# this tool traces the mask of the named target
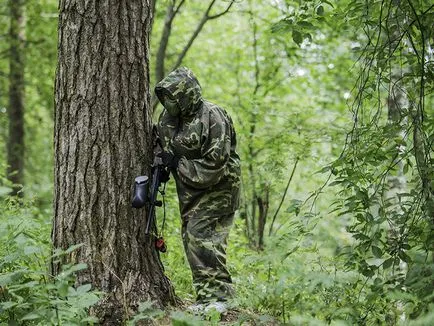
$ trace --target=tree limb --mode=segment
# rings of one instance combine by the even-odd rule
[[[215,19],[220,17],[221,16],[225,15],[230,9],[234,3],[234,1],[231,1],[231,2],[226,9],[222,12],[218,14],[211,16],[208,17],[209,20]]]
[[[165,74],[165,61],[167,48],[172,29],[173,20],[178,13],[180,9],[185,2],[185,0],[181,0],[175,9],[176,4],[176,0],[173,0],[168,6],[166,11],[166,15],[165,19],[164,26],[160,40],[160,42],[156,57],[156,81],[157,83],[163,79]]]
[[[282,206],[289,188],[291,182],[293,178],[297,165],[299,161],[299,158],[297,157],[293,168],[289,179],[285,189],[284,193],[277,209],[274,215],[273,216],[271,224],[269,230],[269,236],[271,236],[272,231],[274,223],[279,212]]]
[[[170,37],[172,23],[174,18],[185,1],[186,0],[181,0],[181,1],[176,9],[174,9],[175,5],[175,0],[168,6],[165,23],[160,43],[159,49],[157,53],[156,74],[156,80],[157,82],[163,79],[165,74],[165,70],[164,65],[169,37]],[[233,5],[234,1],[231,1],[227,8],[222,12],[218,14],[210,16],[210,12],[217,0],[212,0],[208,6],[205,12],[195,30],[177,58],[176,62],[170,71],[172,71],[180,66],[187,53],[208,20],[216,19],[227,13]],[[154,112],[158,102],[154,95],[152,98],[152,108]]]
[[[187,43],[179,55],[175,64],[172,69],[173,70],[179,67],[180,66],[188,51],[199,34],[208,20],[216,19],[216,18],[220,17],[228,12],[232,5],[233,5],[234,1],[232,1],[224,11],[218,14],[211,16],[209,15],[211,10],[216,2],[216,0],[212,0],[209,5],[203,16],[192,35]]]

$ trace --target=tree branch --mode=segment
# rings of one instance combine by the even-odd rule
[[[277,209],[272,219],[272,221],[269,230],[269,236],[271,236],[274,223],[279,212],[282,206],[289,188],[291,182],[293,178],[297,165],[299,161],[299,158],[297,157],[293,168],[289,179],[285,189],[284,193]]]
[[[166,9],[166,13],[164,25],[159,44],[159,47],[156,56],[156,65],[155,69],[156,83],[162,80],[166,74],[165,65],[166,54],[170,36],[172,31],[172,27],[173,21],[176,16],[185,2],[185,0],[181,0],[175,10],[176,0],[172,0]],[[152,111],[154,112],[158,104],[158,101],[154,93],[151,100]]]
[[[173,20],[178,13],[180,9],[185,2],[185,0],[181,0],[175,10],[176,1],[174,0],[167,7],[165,20],[159,46],[156,57],[156,81],[157,83],[163,79],[165,74],[165,61],[167,48],[172,29]]]
[[[165,24],[162,35],[159,48],[157,54],[156,63],[156,81],[158,82],[164,78],[165,73],[165,69],[164,65],[166,56],[166,52],[171,32],[172,24],[173,20],[186,0],[181,0],[181,1],[175,10],[175,0],[173,2],[168,6],[166,15]],[[189,40],[177,58],[176,62],[170,71],[172,71],[180,66],[188,51],[191,47],[199,34],[208,20],[216,19],[227,13],[235,2],[233,0],[224,11],[216,15],[210,16],[210,12],[217,0],[212,0],[206,10],[200,21]],[[152,98],[152,108],[154,112],[158,102],[154,95]]]
[[[216,2],[216,0],[212,0],[209,5],[203,16],[192,35],[186,45],[183,49],[179,55],[175,64],[172,70],[176,69],[180,66],[188,51],[199,34],[208,20],[216,19],[216,18],[220,17],[228,12],[232,5],[233,5],[234,1],[231,1],[231,2],[226,9],[226,10],[218,14],[211,16],[209,15],[211,10]]]
[[[221,16],[225,15],[230,9],[234,3],[236,1],[231,1],[227,8],[222,12],[218,14],[211,16],[208,17],[209,20],[215,19],[220,17]]]

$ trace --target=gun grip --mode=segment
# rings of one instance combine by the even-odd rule
[[[143,208],[148,200],[148,188],[149,178],[146,176],[139,176],[135,178],[135,182],[134,193],[132,203],[132,207],[137,208]]]

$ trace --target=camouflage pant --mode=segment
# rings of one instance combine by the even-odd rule
[[[184,221],[182,229],[182,234],[185,251],[192,271],[194,285],[196,289],[197,297],[197,302],[207,302],[215,300],[221,301],[225,300],[233,295],[232,282],[231,277],[226,267],[226,251],[228,235],[234,218],[234,214],[230,214],[216,217],[202,216]]]

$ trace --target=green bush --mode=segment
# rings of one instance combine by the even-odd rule
[[[73,247],[65,251],[56,250],[52,255],[49,234],[50,234],[51,225],[49,216],[44,215],[31,203],[7,196],[0,204],[2,214],[0,218],[0,322],[7,322],[11,325],[45,325],[49,324],[64,325],[86,325],[96,323],[96,319],[88,316],[88,309],[99,300],[99,294],[91,289],[91,284],[74,287],[75,276],[77,272],[86,268],[86,264],[66,265],[62,266],[62,272],[54,277],[49,274],[49,263],[75,250],[78,246]]]

